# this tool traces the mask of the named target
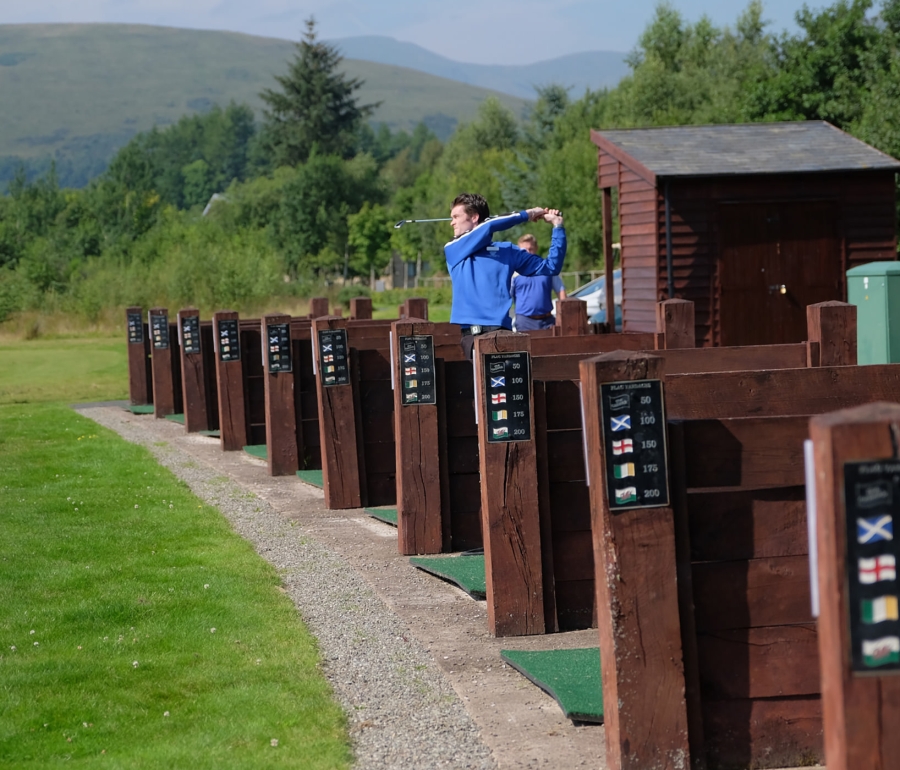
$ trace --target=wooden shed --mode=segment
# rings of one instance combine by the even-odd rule
[[[598,148],[599,185],[602,191],[606,260],[611,265],[612,188],[618,189],[623,295],[622,306],[625,331],[654,331],[656,302],[675,296],[695,302],[698,345],[741,345],[798,342],[806,338],[806,305],[827,300],[846,300],[846,270],[865,262],[896,259],[895,175],[900,169],[900,162],[822,121],[591,131],[591,138]]]

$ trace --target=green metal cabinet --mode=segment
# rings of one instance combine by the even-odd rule
[[[900,261],[882,261],[858,266],[847,271],[848,301],[857,306],[858,348],[858,364],[900,363]]]

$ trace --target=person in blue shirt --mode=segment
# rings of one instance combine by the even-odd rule
[[[515,330],[521,332],[544,329],[554,327],[555,319],[553,315],[552,292],[555,291],[560,299],[566,299],[566,294],[562,279],[558,276],[526,276],[514,274],[510,290],[511,297],[515,305]],[[538,254],[538,245],[535,236],[529,233],[518,238],[517,245],[532,254]]]
[[[487,332],[511,328],[510,308],[512,304],[510,285],[514,271],[524,275],[558,275],[562,268],[566,251],[566,237],[561,213],[557,210],[538,207],[491,218],[487,201],[478,193],[462,193],[453,200],[450,215],[454,238],[444,246],[447,267],[452,281],[453,295],[450,322],[461,326],[461,345],[467,358],[471,358],[475,336]],[[540,220],[553,224],[551,243],[546,260],[506,241],[493,243],[493,234],[526,222]]]

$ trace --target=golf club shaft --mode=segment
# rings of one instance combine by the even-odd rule
[[[394,229],[398,229],[407,224],[429,223],[434,222],[447,222],[452,220],[448,217],[448,218],[420,219],[401,220],[394,225]],[[507,215],[499,215],[503,217]]]

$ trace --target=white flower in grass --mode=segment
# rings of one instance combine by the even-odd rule
[[[272,740],[271,738],[270,745],[273,747],[277,747],[278,745],[278,739],[273,738]]]
[[[209,589],[210,585],[208,584],[204,584],[204,589]]]
[[[35,634],[35,630],[31,629],[33,630],[30,630],[30,634],[32,635]]]
[[[34,644],[34,646],[39,646],[39,642],[35,641]]]
[[[133,667],[136,668],[139,666],[139,662],[137,661],[133,661]]]
[[[210,633],[214,633],[216,632],[216,628],[214,627],[210,629]]]
[[[136,504],[134,506],[135,509],[138,509],[140,505]]]
[[[170,716],[170,712],[169,711],[165,711],[163,715],[164,717],[168,717]]]
[[[17,649],[15,645],[13,645],[10,647],[11,651],[16,651],[16,649]]]

